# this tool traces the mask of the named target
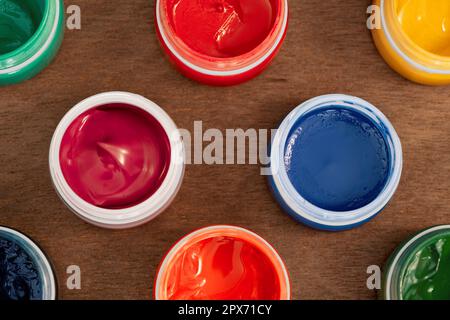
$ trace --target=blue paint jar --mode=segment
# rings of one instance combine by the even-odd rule
[[[402,149],[399,137],[389,120],[375,107],[366,101],[352,96],[335,94],[317,97],[302,104],[291,112],[281,124],[275,136],[271,147],[270,184],[277,201],[294,219],[314,228],[331,231],[339,231],[354,228],[369,221],[382,211],[394,194],[400,181],[402,166]]]
[[[45,255],[42,251],[33,241],[23,234],[14,230],[0,226],[0,300],[15,300],[19,301],[36,300],[52,300],[56,299],[56,280],[50,263]]]

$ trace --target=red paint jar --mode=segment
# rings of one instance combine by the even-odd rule
[[[261,0],[255,1],[233,0],[204,0],[200,1],[182,0],[156,0],[156,27],[158,35],[164,49],[177,68],[186,76],[203,83],[213,85],[234,85],[251,79],[263,71],[273,59],[278,52],[286,35],[288,22],[288,7],[287,0]]]
[[[184,171],[184,151],[180,135],[177,128],[171,119],[162,109],[152,102],[138,95],[122,92],[108,92],[91,97],[79,103],[66,114],[56,129],[51,143],[49,159],[51,176],[57,193],[68,207],[81,218],[97,226],[116,229],[133,227],[149,221],[162,212],[173,200],[181,184]]]
[[[273,247],[261,237],[252,232],[242,228],[231,226],[212,226],[195,231],[178,241],[166,255],[159,268],[154,287],[154,299],[159,300],[287,300],[291,299],[289,276],[283,261]]]

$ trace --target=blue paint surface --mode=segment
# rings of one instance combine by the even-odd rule
[[[390,158],[389,149],[385,139],[375,123],[364,115],[356,111],[340,107],[330,106],[309,112],[297,121],[289,134],[287,141],[284,160],[288,177],[299,194],[309,202],[323,209],[340,212],[358,209],[372,202],[380,193],[387,182],[390,168]]]
[[[21,246],[19,246],[16,242],[0,237],[0,300],[42,300],[42,288],[41,281],[38,270],[34,262]]]

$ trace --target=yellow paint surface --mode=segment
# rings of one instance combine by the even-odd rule
[[[412,41],[425,50],[438,55],[445,56],[450,56],[450,0],[396,0],[396,12],[400,23],[404,31]]]

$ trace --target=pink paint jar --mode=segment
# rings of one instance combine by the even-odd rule
[[[49,163],[51,176],[55,189],[62,200],[77,216],[90,223],[100,227],[115,229],[131,228],[145,223],[156,217],[171,204],[181,185],[184,172],[184,149],[180,134],[175,124],[165,111],[149,100],[139,95],[123,92],[109,92],[93,96],[80,102],[65,115],[56,129],[50,146]]]
[[[274,58],[278,52],[286,35],[288,23],[288,5],[287,0],[260,0],[254,1],[232,0],[223,1],[219,0],[207,0],[202,2],[186,0],[177,1],[171,0],[156,0],[156,29],[163,48],[180,72],[190,78],[206,84],[215,85],[234,85],[248,80],[256,76],[264,70]]]

